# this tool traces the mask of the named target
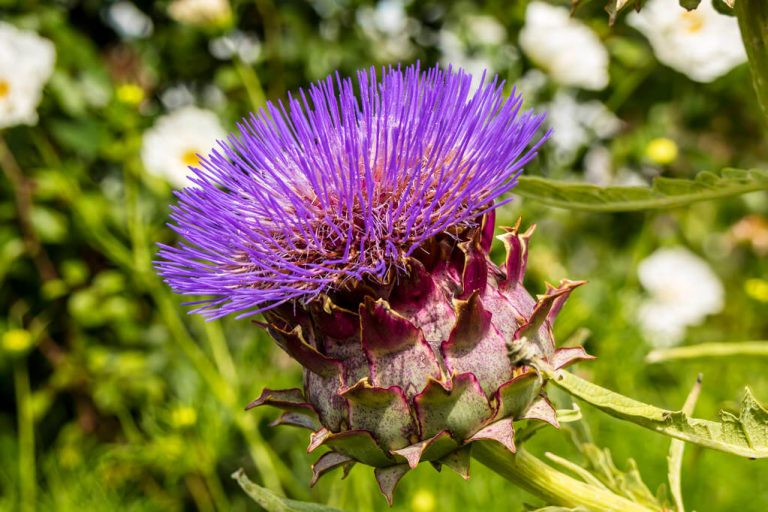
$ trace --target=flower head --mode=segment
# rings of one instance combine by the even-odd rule
[[[192,181],[198,186],[180,190],[178,205],[173,208],[174,229],[185,239],[178,247],[163,246],[157,268],[178,293],[210,296],[196,310],[214,318],[238,311],[243,316],[271,309],[287,302],[309,303],[321,295],[349,288],[364,280],[380,283],[393,282],[411,254],[426,241],[440,233],[474,226],[481,215],[509,200],[496,201],[513,187],[522,167],[533,158],[544,137],[530,147],[544,116],[521,111],[522,98],[514,94],[507,100],[502,93],[503,84],[494,79],[472,92],[472,77],[464,73],[415,67],[385,70],[379,79],[373,69],[357,74],[358,97],[352,80],[328,77],[283,103],[271,104],[238,124],[239,130],[202,159]]]
[[[682,247],[658,249],[638,265],[638,278],[650,295],[638,308],[638,321],[649,342],[657,346],[669,346],[679,343],[683,338],[687,327],[701,323],[707,315],[719,313],[724,307],[724,288],[718,277],[704,260]]]
[[[21,30],[9,24],[0,22],[0,129],[21,124],[36,124],[38,119],[37,110],[43,87],[53,72],[55,57],[55,48],[49,40],[42,38],[33,32]]]
[[[281,348],[304,367],[304,389],[266,390],[247,408],[268,405],[286,410],[274,423],[312,429],[308,451],[329,448],[313,466],[312,483],[330,470],[359,463],[372,466],[381,490],[390,503],[400,478],[421,462],[445,465],[469,478],[469,447],[476,441],[494,441],[514,453],[514,420],[536,419],[559,425],[543,388],[548,373],[589,356],[579,346],[556,350],[551,324],[578,281],[563,280],[535,299],[522,287],[533,226],[523,232],[518,224],[499,236],[508,254],[502,267],[489,258],[494,232],[494,210],[544,138],[529,147],[544,118],[531,112],[520,114],[521,97],[504,98],[501,83],[483,81],[474,89],[470,75],[433,68],[423,73],[418,67],[386,70],[379,80],[373,70],[358,73],[358,97],[351,80],[328,78],[284,104],[273,104],[239,125],[240,130],[202,161],[191,186],[181,191],[173,215],[176,230],[187,240],[177,247],[164,247],[158,269],[178,292],[213,295],[199,308],[210,316],[264,311],[263,325]]]
[[[665,0],[649,0],[639,13],[631,13],[627,19],[628,23],[640,31],[648,38],[659,61],[699,82],[710,82],[723,75],[747,59],[736,18],[723,15],[717,12],[710,2],[702,2],[694,11],[688,11]]]
[[[225,132],[215,113],[192,106],[186,106],[159,118],[153,127],[143,134],[141,155],[144,166],[150,173],[163,177],[175,187],[181,187],[192,184],[187,178],[193,174],[189,167],[197,166],[200,161],[200,156],[208,153],[215,144],[215,140],[225,137]]]

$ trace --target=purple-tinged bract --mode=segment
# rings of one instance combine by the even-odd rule
[[[502,93],[503,84],[494,79],[473,89],[471,75],[434,68],[424,71],[414,67],[384,70],[379,80],[374,70],[358,72],[356,96],[353,80],[330,77],[289,98],[288,103],[271,104],[238,124],[238,130],[202,161],[191,186],[178,192],[178,205],[173,208],[173,227],[184,240],[176,247],[163,246],[157,266],[161,274],[177,293],[206,296],[196,311],[214,318],[237,312],[243,317],[287,303],[308,304],[324,294],[353,287],[362,280],[385,284],[405,269],[409,255],[438,233],[472,227],[481,215],[507,201],[498,199],[513,187],[523,166],[532,159],[545,136],[534,142],[544,116],[521,111],[522,98],[514,93],[507,99]]]

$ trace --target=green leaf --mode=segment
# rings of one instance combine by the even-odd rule
[[[725,411],[721,411],[719,421],[703,420],[689,417],[682,411],[670,411],[646,404],[593,384],[565,371],[556,371],[551,382],[578,398],[617,418],[628,421],[665,435],[691,443],[750,458],[768,458],[768,412],[753,396],[750,389],[746,388],[741,410],[738,415]]]
[[[582,414],[580,409],[575,403],[573,409],[556,409],[556,416],[559,423],[567,423],[579,421],[582,419]]]
[[[541,508],[534,508],[536,509],[527,508],[524,510],[531,512],[590,512],[589,509],[582,507],[577,507],[573,508],[557,506],[548,506]]]
[[[698,7],[701,1],[702,0],[679,0],[679,5],[685,9],[689,11],[694,10]]]
[[[738,357],[768,357],[768,340],[762,341],[733,342],[719,343],[710,343],[687,346],[653,350],[646,357],[646,362],[651,363],[656,363],[677,360],[691,360],[711,358]]]
[[[676,508],[677,512],[685,512],[682,494],[681,477],[682,461],[685,443],[677,438],[671,441],[668,457],[668,481],[670,488],[670,492]],[[692,415],[701,389],[702,376],[700,373],[682,408],[682,412],[688,415]]]
[[[606,0],[605,9],[609,16],[609,23],[611,26],[615,23],[618,13],[629,6],[633,7],[635,10],[639,11],[645,1],[646,0]],[[576,10],[582,2],[584,0],[572,0],[572,13]]]
[[[616,494],[623,496],[633,501],[654,509],[664,509],[663,505],[649,489],[643,481],[636,463],[633,458],[627,460],[628,469],[624,471],[620,470],[614,463],[610,450],[606,448],[602,448],[590,443],[584,443],[578,447],[586,459],[586,471],[588,471],[606,487]]]
[[[242,468],[232,474],[232,478],[236,480],[242,489],[258,504],[268,512],[342,512],[338,509],[323,505],[307,502],[292,500],[276,495],[271,491],[252,482],[247,476]]]
[[[673,178],[656,178],[651,187],[637,187],[621,186],[603,187],[590,184],[558,181],[532,176],[520,176],[514,190],[517,195],[555,207],[576,210],[608,212],[633,211],[679,207],[695,202],[733,196],[755,191],[768,190],[768,170],[744,170],[727,168],[723,170],[719,175],[708,171],[700,172],[693,180]]]

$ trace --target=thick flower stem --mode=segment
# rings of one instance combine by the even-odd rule
[[[653,510],[603,489],[590,485],[558,471],[520,447],[514,455],[497,443],[487,442],[473,442],[472,454],[475,459],[511,482],[543,500],[548,504],[569,507],[580,506],[598,512],[648,512]]]
[[[762,109],[765,125],[768,126],[768,3],[763,0],[737,0],[734,7],[739,23],[741,34],[748,57],[755,90],[759,103]]]

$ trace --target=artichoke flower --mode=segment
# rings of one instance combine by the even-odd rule
[[[499,267],[489,259],[495,228],[495,208],[510,200],[502,198],[549,134],[537,138],[544,116],[521,111],[521,95],[503,96],[503,83],[483,77],[476,83],[463,71],[386,68],[379,80],[374,70],[358,72],[357,95],[352,80],[331,77],[288,99],[288,105],[272,103],[237,126],[239,130],[202,159],[190,186],[180,191],[173,213],[174,228],[185,240],[175,247],[163,245],[157,265],[162,276],[178,293],[208,296],[194,310],[212,318],[237,312],[241,317],[262,313],[263,325],[281,348],[304,367],[304,389],[266,390],[247,407],[270,405],[285,410],[275,423],[310,428],[309,451],[328,448],[313,466],[313,482],[332,469],[360,463],[374,467],[379,486],[389,502],[400,478],[421,461],[452,468],[467,478],[471,442],[489,439],[514,452],[514,420],[539,419],[557,426],[557,417],[543,390],[545,375],[574,361],[590,358],[581,348],[555,349],[551,323],[573,289],[583,283],[565,280],[536,299],[522,286],[532,228],[522,233],[519,222],[498,237],[506,248],[506,261]]]

